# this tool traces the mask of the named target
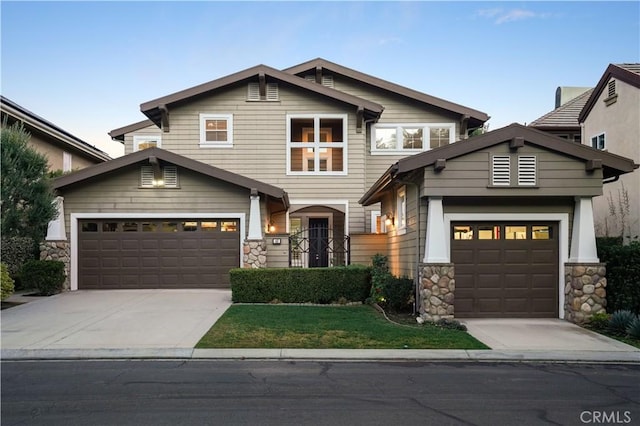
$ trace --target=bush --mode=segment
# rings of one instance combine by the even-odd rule
[[[230,277],[233,302],[252,303],[270,303],[275,300],[284,303],[311,303],[326,304],[335,302],[356,301],[364,302],[370,293],[371,281],[371,268],[358,265],[352,265],[345,267],[317,268],[273,268],[243,269],[238,268],[230,270]]]
[[[390,276],[383,285],[383,295],[385,300],[382,303],[384,308],[397,312],[406,312],[412,310],[414,301],[413,292],[414,287],[413,280],[405,277],[401,278]]]
[[[441,319],[435,322],[435,325],[442,328],[454,330],[467,331],[467,327],[463,324],[456,320],[444,318],[441,318]]]
[[[387,282],[392,276],[389,271],[387,255],[377,254],[372,257],[371,280],[371,290],[370,299],[372,303],[379,303],[385,301],[384,292],[384,288]]]
[[[4,300],[13,294],[14,290],[14,280],[10,277],[7,266],[3,263],[0,263],[0,300]]]
[[[623,310],[614,312],[611,316],[608,327],[608,331],[614,334],[619,335],[625,335],[628,328],[631,324],[637,317],[634,313],[628,310]]]
[[[640,316],[638,316],[630,323],[626,330],[626,333],[631,337],[640,340]]]
[[[620,310],[631,310],[636,314],[640,314],[640,242],[635,241],[627,245],[623,245],[619,243],[611,243],[600,238],[598,241],[598,255],[601,261],[607,263],[607,308],[611,313]]]
[[[60,261],[46,260],[30,260],[23,267],[20,275],[24,284],[29,286],[38,290],[41,295],[49,296],[58,293],[62,291],[65,278],[64,263]]]
[[[607,329],[610,321],[611,316],[608,314],[603,312],[601,313],[593,314],[589,319],[589,327],[594,330],[603,331]]]
[[[1,242],[2,262],[6,264],[10,276],[15,279],[17,278],[22,267],[27,261],[36,258],[36,245],[32,238],[28,237],[2,237]]]

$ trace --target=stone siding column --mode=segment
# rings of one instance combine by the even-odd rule
[[[267,247],[266,240],[252,240],[246,239],[243,244],[243,268],[265,268],[267,265]]]
[[[606,268],[604,263],[565,263],[565,319],[576,324],[582,324],[588,321],[591,315],[606,312]]]
[[[421,264],[419,269],[420,273],[419,279],[421,284],[420,291],[420,311],[423,318],[430,321],[437,321],[440,319],[450,319],[454,318],[455,275],[454,264],[448,263],[444,264]]]
[[[70,244],[66,241],[46,241],[41,243],[39,247],[40,251],[40,260],[51,260],[60,261],[64,263],[65,280],[63,284],[63,290],[70,290]]]

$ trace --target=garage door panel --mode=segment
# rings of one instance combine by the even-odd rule
[[[474,229],[474,238],[456,240],[456,234],[452,231],[451,258],[456,270],[456,282],[455,313],[456,317],[558,317],[558,279],[559,261],[557,235],[557,224],[517,223],[490,224],[492,230],[499,227],[500,231],[488,236],[494,240],[483,240],[477,239],[479,228],[485,229],[486,223],[456,223],[455,226]],[[500,235],[506,235],[507,226],[528,230],[520,233],[517,240],[500,239]],[[531,239],[540,236],[532,231],[534,226],[539,227],[549,226],[551,239]]]

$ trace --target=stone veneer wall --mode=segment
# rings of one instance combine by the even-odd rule
[[[243,244],[243,268],[263,268],[267,266],[267,257],[266,240],[245,240]]]
[[[40,260],[55,260],[63,262],[65,266],[64,269],[66,278],[63,287],[65,290],[69,290],[70,286],[70,246],[68,242],[64,241],[46,241],[41,243],[39,247],[40,251]]]
[[[443,318],[450,319],[454,317],[454,311],[455,275],[454,264],[420,264],[420,281],[421,285],[420,289],[421,303],[420,310],[423,318],[430,321],[437,321]]]
[[[602,313],[606,312],[606,269],[605,264],[601,263],[578,264],[576,263],[565,263],[565,319],[571,322],[578,324],[588,322],[590,316],[597,313]]]

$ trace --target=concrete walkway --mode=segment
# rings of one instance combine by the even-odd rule
[[[140,358],[171,359],[243,359],[370,360],[516,361],[601,362],[625,362],[640,363],[640,350],[584,329],[562,320],[465,320],[469,333],[492,348],[492,350],[426,350],[414,349],[382,350],[351,350],[333,349],[315,350],[293,349],[194,349],[195,345],[231,304],[230,290],[107,290],[69,292],[46,298],[21,298],[29,303],[0,311],[2,336],[1,355],[2,360],[47,359],[121,359]]]

